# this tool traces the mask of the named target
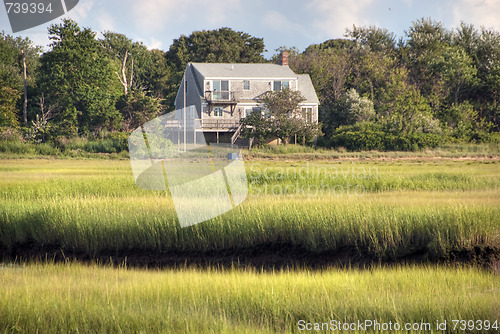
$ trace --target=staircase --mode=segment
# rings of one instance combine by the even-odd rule
[[[243,125],[243,123],[240,123],[238,127],[235,132],[231,138],[231,145],[235,145],[234,144],[237,140],[239,137],[240,136]]]

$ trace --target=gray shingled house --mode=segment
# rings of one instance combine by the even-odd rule
[[[186,68],[183,81],[176,96],[175,103],[176,110],[180,110],[185,106],[196,106],[196,112],[187,113],[189,118],[200,119],[202,130],[205,135],[207,142],[227,142],[234,143],[238,138],[240,131],[240,120],[253,112],[261,112],[262,107],[259,103],[259,96],[268,91],[275,90],[280,90],[287,87],[291,89],[300,91],[306,100],[300,104],[298,112],[308,122],[318,122],[318,109],[319,101],[310,78],[308,74],[296,74],[288,67],[288,56],[285,51],[281,56],[281,65],[274,64],[220,63],[189,63]]]

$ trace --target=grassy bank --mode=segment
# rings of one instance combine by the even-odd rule
[[[3,160],[0,169],[0,248],[4,257],[10,258],[39,252],[42,257],[46,251],[61,252],[85,258],[117,256],[151,255],[157,259],[173,254],[215,255],[224,253],[236,257],[253,252],[268,255],[281,248],[313,258],[318,255],[326,257],[349,250],[348,256],[357,259],[393,261],[418,255],[420,260],[453,259],[460,251],[473,252],[472,257],[486,255],[494,259],[500,247],[500,162],[484,161],[318,163],[314,165],[304,162],[287,163],[254,161],[247,164],[247,173],[250,186],[249,196],[241,206],[208,222],[182,229],[177,222],[172,200],[167,192],[142,190],[135,186],[128,161]]]
[[[38,264],[0,267],[0,330],[8,332],[39,332],[50,333],[85,332],[199,332],[204,333],[299,332],[299,324],[337,321],[352,323],[368,320],[402,325],[421,326],[413,332],[436,332],[436,321],[447,321],[447,333],[463,333],[459,323],[453,331],[453,320],[489,320],[490,329],[479,332],[495,333],[494,322],[499,320],[500,277],[475,269],[461,268],[411,267],[377,268],[369,270],[347,270],[262,272],[251,270],[201,270],[193,269],[153,271],[87,266],[69,263],[56,265],[50,264]]]
[[[379,159],[423,159],[446,158],[500,158],[500,143],[493,142],[477,144],[466,143],[444,144],[438,147],[414,151],[370,151],[350,152],[344,149],[335,149],[298,145],[255,147],[250,150],[244,148],[243,152],[247,159],[257,160],[261,159],[282,160],[319,160],[345,159],[350,160]],[[78,138],[61,140],[57,143],[44,143],[38,144],[13,140],[0,140],[0,159],[15,159],[22,158],[29,159],[48,158],[71,159],[125,159],[129,158],[126,135],[122,138],[114,139],[88,140],[84,138]]]
[[[334,159],[415,159],[424,158],[428,159],[443,158],[491,158],[500,156],[500,143],[490,143],[474,144],[466,143],[460,144],[456,143],[454,144],[444,144],[435,148],[431,148],[414,151],[366,151],[350,152],[344,149],[330,149],[297,145],[288,145],[270,146],[248,150],[244,150],[246,156],[250,159],[292,160],[303,159],[301,160]]]

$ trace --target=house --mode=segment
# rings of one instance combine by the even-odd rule
[[[186,68],[183,81],[176,96],[175,103],[176,110],[181,110],[186,106],[195,106],[186,117],[199,119],[202,131],[207,142],[226,142],[233,143],[237,140],[241,129],[240,120],[253,112],[261,112],[262,106],[259,102],[259,97],[267,91],[280,90],[287,87],[301,92],[305,99],[300,105],[300,114],[309,122],[318,122],[318,109],[319,101],[310,78],[308,74],[296,74],[288,67],[288,54],[284,51],[281,55],[281,64],[243,63],[189,63]]]

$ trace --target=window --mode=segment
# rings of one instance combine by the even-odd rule
[[[243,90],[250,90],[250,80],[244,80],[243,83]]]
[[[214,116],[217,117],[222,117],[223,115],[223,107],[215,107],[214,110]]]
[[[274,81],[273,89],[274,91],[278,91],[281,90],[281,81]]]
[[[216,100],[229,100],[229,81],[227,80],[214,80],[213,83],[213,99]]]
[[[312,123],[312,108],[310,107],[304,107],[301,109],[302,113],[302,118],[307,121],[305,122]]]
[[[253,108],[252,107],[248,107],[244,109],[244,113],[243,117],[247,117],[248,116],[253,112]]]
[[[274,81],[273,84],[273,90],[275,91],[279,91],[283,89],[289,88],[289,81]]]

